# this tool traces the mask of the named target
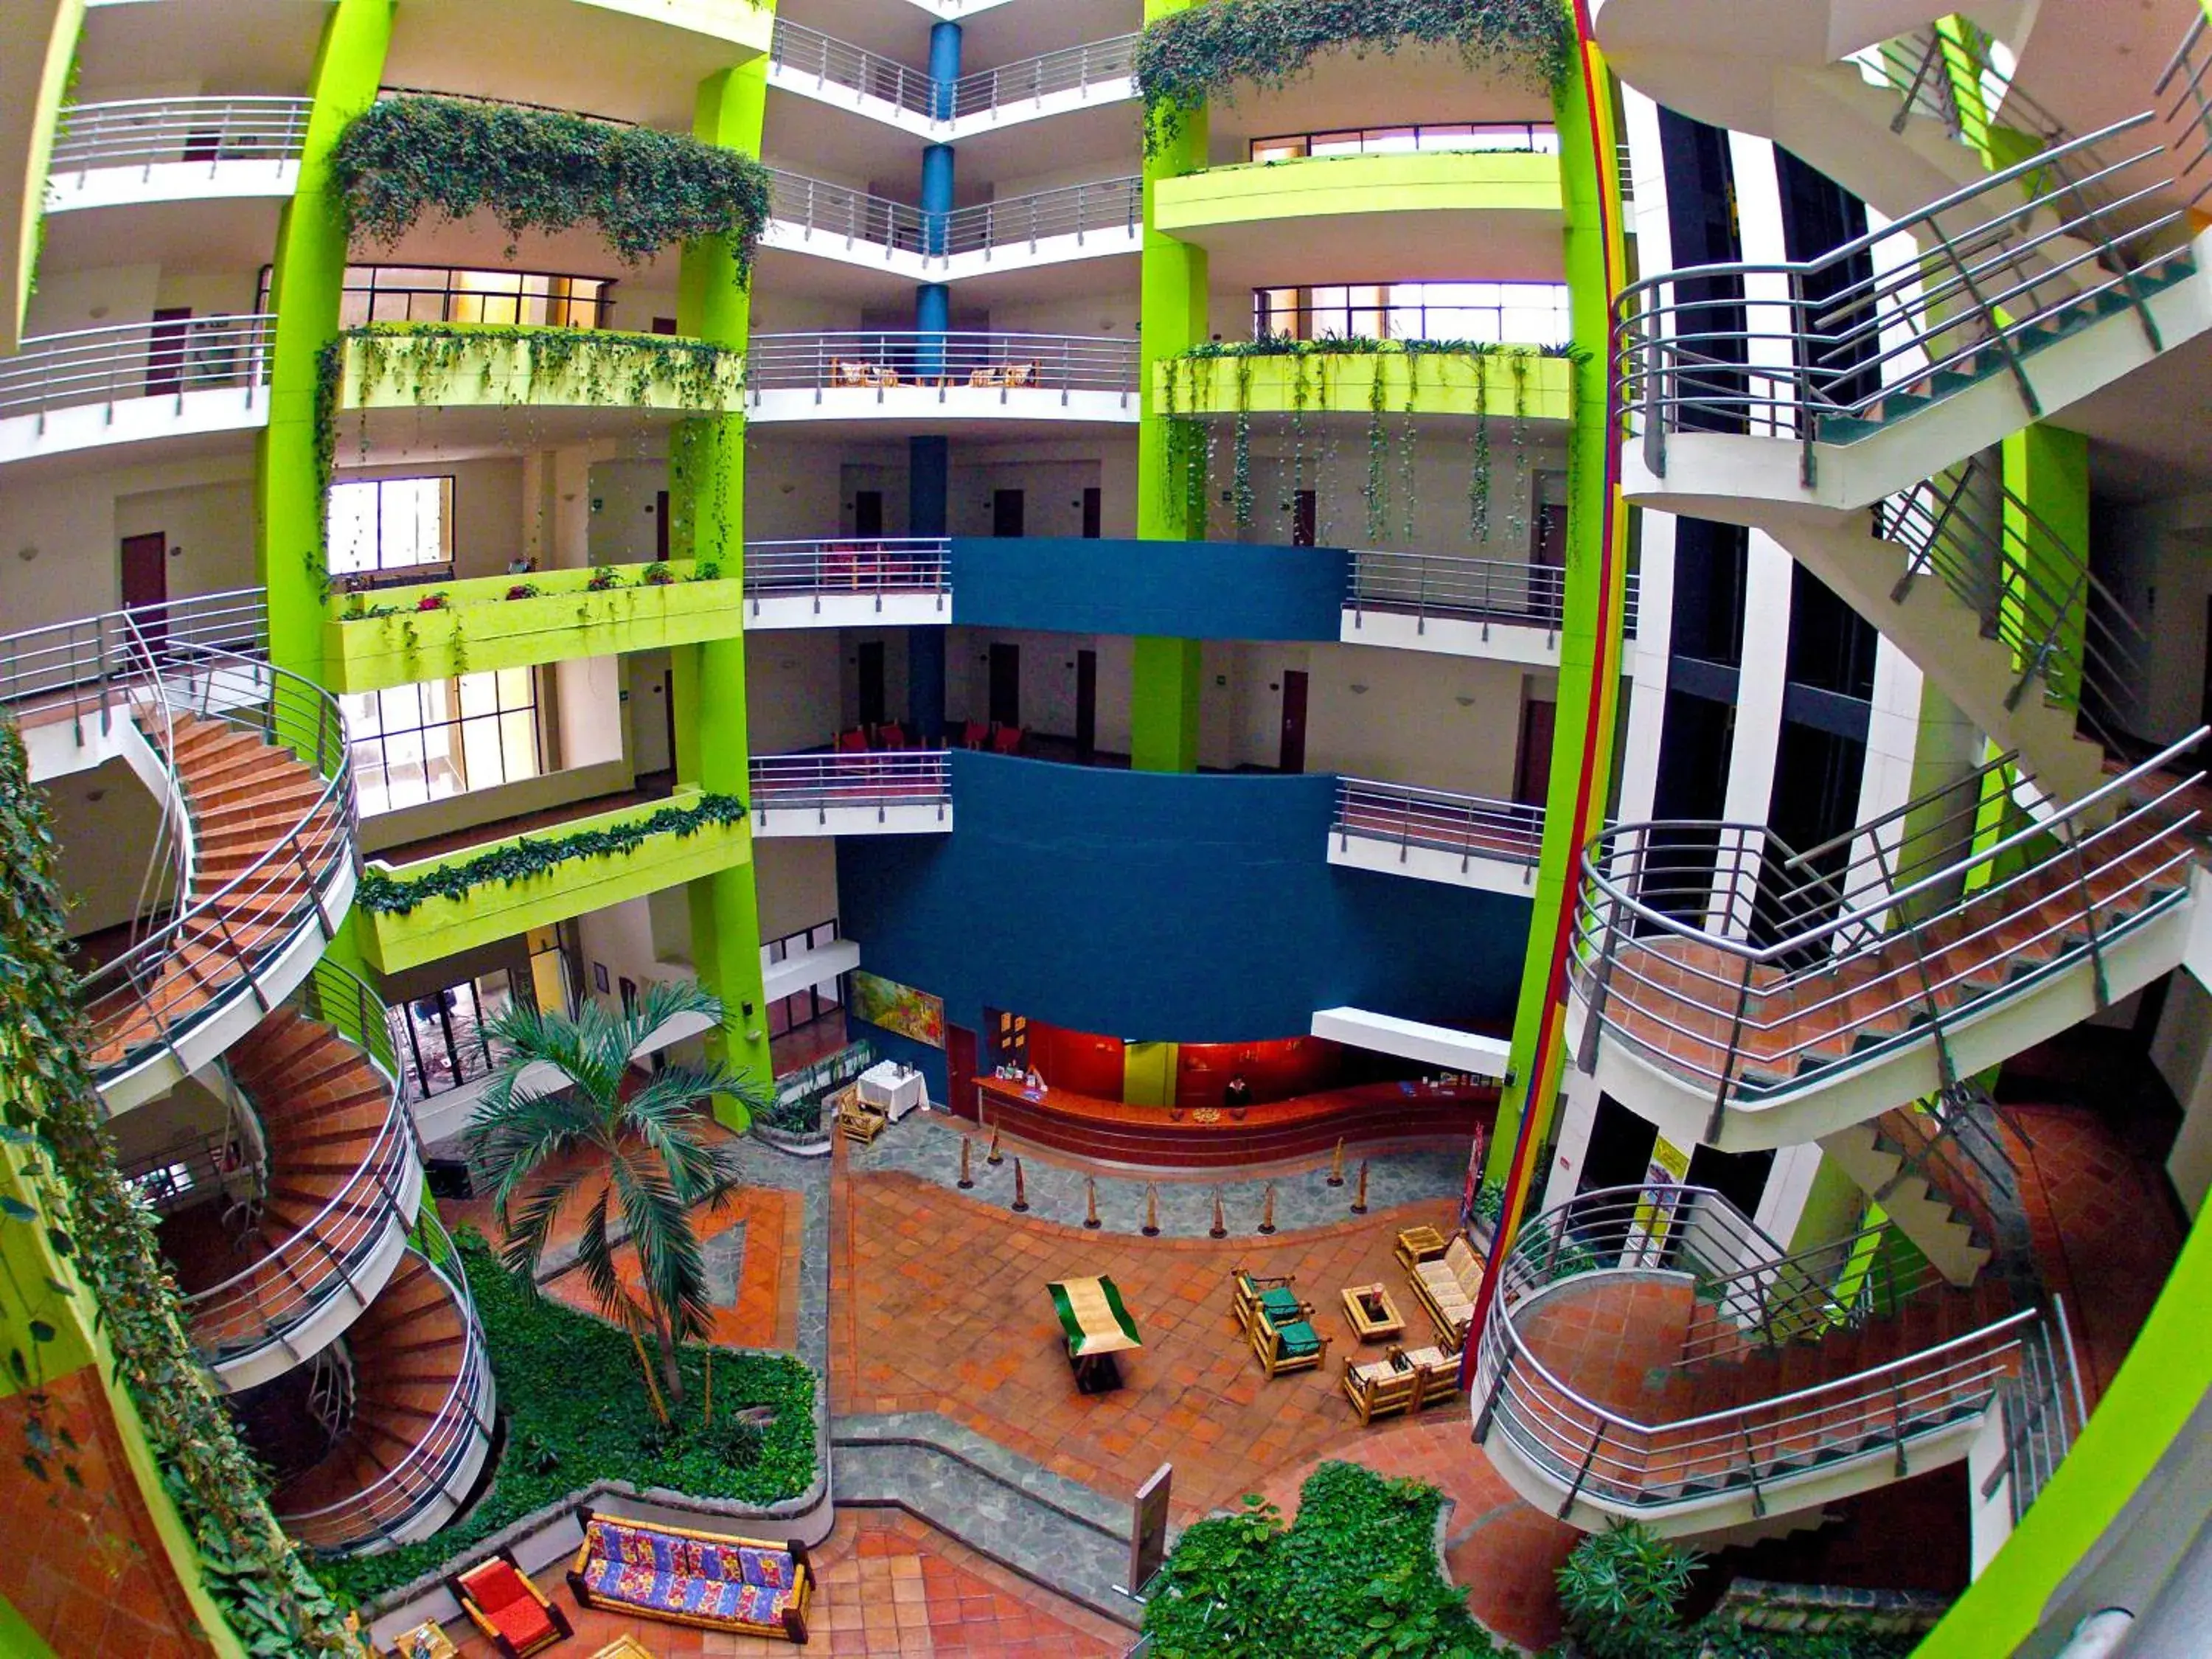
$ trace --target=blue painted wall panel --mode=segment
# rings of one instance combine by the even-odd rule
[[[1218,640],[1334,641],[1339,638],[1349,556],[1345,550],[1227,544],[1039,538],[997,539],[963,538],[951,542],[952,622],[1000,629]]]
[[[1088,769],[956,751],[951,758],[956,829],[950,836],[841,839],[838,845],[841,922],[870,971],[943,997],[949,1022],[975,1030],[988,1005],[1067,1027],[1134,1040],[1250,1042],[1306,1033],[1314,1011],[1346,1003],[1431,1022],[1509,1021],[1529,923],[1528,901],[1332,866],[1326,859],[1334,778],[1164,775]]]

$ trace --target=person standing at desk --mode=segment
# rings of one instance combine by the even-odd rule
[[[1231,1076],[1224,1087],[1224,1103],[1230,1109],[1240,1111],[1249,1105],[1251,1091],[1248,1081],[1241,1073]]]

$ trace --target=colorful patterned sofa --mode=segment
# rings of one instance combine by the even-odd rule
[[[664,1527],[636,1520],[595,1516],[587,1509],[580,1512],[585,1537],[567,1577],[580,1607],[607,1608],[685,1626],[806,1642],[805,1611],[815,1583],[804,1545],[795,1541],[782,1545]]]

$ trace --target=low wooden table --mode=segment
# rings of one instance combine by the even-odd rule
[[[1144,1346],[1112,1278],[1101,1276],[1054,1282],[1048,1286],[1060,1326],[1078,1392],[1087,1395],[1112,1391],[1122,1384],[1115,1353],[1139,1350]]]
[[[1409,1272],[1419,1262],[1443,1256],[1448,1245],[1448,1240],[1433,1227],[1425,1225],[1400,1231],[1396,1237],[1395,1254],[1399,1263]]]
[[[1382,1283],[1344,1287],[1340,1295],[1357,1340],[1364,1342],[1399,1335],[1405,1330],[1404,1320]]]
[[[422,1625],[404,1631],[396,1638],[392,1650],[398,1659],[417,1659],[417,1655],[427,1653],[428,1659],[453,1659],[457,1652],[456,1647],[434,1622],[426,1621]],[[427,1650],[418,1644],[427,1637],[428,1644]]]
[[[653,1659],[651,1651],[634,1635],[624,1633],[591,1656],[589,1659]]]

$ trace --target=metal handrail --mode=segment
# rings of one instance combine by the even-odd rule
[[[1569,983],[1589,1012],[1583,1060],[1590,1062],[1601,1030],[1630,1043],[1660,1067],[1713,1091],[1715,1113],[1784,1091],[1806,1060],[1855,1064],[1929,1036],[1943,1042],[1943,1026],[2004,995],[2040,949],[2051,954],[2039,973],[2101,951],[2114,936],[2182,901],[2200,843],[2189,793],[2202,777],[2169,769],[2207,734],[2202,730],[2069,805],[2022,785],[2014,792],[2024,826],[1949,855],[1949,830],[1914,823],[1913,839],[1939,850],[1895,867],[1904,835],[1874,832],[1841,867],[1800,878],[1807,861],[1763,825],[1665,823],[1611,827],[1584,848]],[[1917,805],[1933,817],[1971,823],[1979,777],[1930,793]]]
[[[750,803],[757,825],[765,825],[772,811],[811,810],[820,818],[828,810],[874,809],[880,823],[891,807],[936,807],[940,821],[951,801],[949,754],[943,750],[830,752],[756,756],[750,761]]]
[[[1138,351],[1133,338],[997,332],[931,332],[914,331],[850,331],[758,334],[750,338],[747,386],[756,404],[763,391],[801,389],[821,394],[831,390],[872,392],[879,400],[891,388],[927,389],[943,394],[956,387],[996,391],[1006,404],[1017,394],[1068,396],[1073,391],[1118,393],[1126,405],[1138,390]]]
[[[1368,609],[1411,612],[1418,616],[1462,616],[1523,624],[1535,623],[1554,631],[1563,621],[1566,586],[1565,568],[1521,561],[1369,549],[1351,549],[1345,608],[1361,617]],[[1639,582],[1637,572],[1627,574],[1624,605],[1624,629],[1630,637],[1637,633]]]
[[[745,547],[743,590],[755,617],[760,616],[763,601],[769,598],[811,596],[818,612],[824,596],[873,596],[878,605],[890,594],[928,594],[935,597],[941,610],[951,593],[950,539],[944,538],[854,538],[753,543]]]
[[[361,1547],[368,1542],[392,1537],[439,1497],[451,1495],[457,1503],[463,1494],[449,1492],[448,1483],[478,1440],[489,1440],[493,1431],[494,1382],[483,1334],[459,1252],[432,1211],[425,1210],[418,1221],[416,1246],[408,1253],[418,1256],[445,1284],[463,1315],[464,1351],[447,1395],[420,1440],[396,1464],[357,1493],[313,1510],[278,1515],[288,1534],[313,1548],[329,1553]]]
[[[421,1149],[393,1063],[387,1012],[380,999],[343,964],[325,957],[301,988],[297,1000],[307,1018],[331,1024],[358,1045],[388,1088],[386,1115],[356,1170],[308,1221],[270,1254],[228,1278],[185,1298],[186,1325],[210,1364],[278,1342],[337,1297],[353,1289],[353,1273],[378,1248],[393,1226],[408,1225],[405,1202],[411,1164],[419,1169]],[[282,1165],[271,1164],[270,1176],[282,1178]]]
[[[185,647],[211,647],[259,659],[267,650],[266,589],[243,588],[120,610],[0,636],[0,703],[22,715],[33,708],[65,706],[78,720],[91,713],[111,719],[115,705],[112,690],[148,675],[144,641],[158,640]]]
[[[170,644],[151,650],[152,672],[177,708],[241,728],[303,760],[324,782],[316,797],[276,832],[249,866],[210,892],[191,895],[183,909],[139,944],[84,976],[77,988],[88,1021],[104,1046],[110,1032],[123,1044],[118,1053],[94,1069],[104,1078],[126,1069],[149,1047],[172,1049],[185,1033],[243,993],[266,1005],[258,977],[311,918],[327,939],[332,929],[321,897],[340,871],[357,860],[356,808],[343,714],[335,697],[309,680],[252,659],[214,647]],[[222,960],[225,985],[207,1000],[179,1012],[159,1000],[167,965],[189,950]],[[258,697],[217,707],[216,692],[258,687]]]
[[[2178,172],[2184,179],[2212,160],[2212,94],[2208,94],[2207,77],[2212,71],[2212,54],[2203,51],[2208,19],[2200,12],[2193,15],[2188,28],[2153,88],[2153,96],[2163,98],[2173,88],[2172,102],[2164,108],[2165,119],[2170,124],[2187,124],[2191,147]],[[2197,206],[2212,189],[2212,178],[2206,179],[2188,198],[2190,206]]]
[[[1568,1486],[1563,1516],[1585,1492],[1629,1510],[1677,1504],[1698,1492],[1750,1487],[1758,1512],[1764,1513],[1763,1482],[1820,1464],[1885,1454],[1897,1457],[1900,1476],[1909,1443],[1989,1407],[2021,1372],[2023,1347],[2045,1329],[2045,1315],[2029,1308],[1913,1353],[1776,1395],[1667,1423],[1646,1424],[1584,1396],[1529,1350],[1516,1320],[1533,1297],[1565,1281],[1611,1274],[1680,1273],[1698,1283],[1696,1249],[1699,1230],[1716,1224],[1724,1239],[1741,1239],[1757,1231],[1723,1195],[1705,1188],[1611,1188],[1582,1196],[1536,1219],[1516,1240],[1502,1266],[1504,1286],[1480,1340],[1478,1439],[1499,1427],[1526,1456]],[[1629,1217],[1626,1225],[1591,1231],[1576,1222],[1596,1207]]]
[[[1540,860],[1545,816],[1544,807],[1490,798],[1355,778],[1339,778],[1331,832],[1345,851],[1352,837],[1387,842],[1405,850],[1414,846],[1461,854],[1463,872],[1476,856],[1533,868]]]
[[[963,76],[954,83],[951,114],[956,118],[982,113],[999,114],[1010,106],[1022,103],[1038,104],[1047,96],[1070,91],[1086,93],[1094,87],[1133,80],[1139,34],[1133,33],[1053,52]]]
[[[28,338],[14,356],[0,357],[0,417],[144,398],[181,398],[189,392],[245,387],[249,396],[268,384],[274,315],[261,313],[124,324]]]
[[[205,164],[210,178],[226,161],[291,161],[301,156],[313,100],[289,96],[215,96],[121,100],[69,106],[59,112],[49,176],[69,173],[82,175],[96,168],[143,167],[148,178],[156,164]]]
[[[1624,404],[1640,422],[1648,465],[1663,475],[1668,434],[1700,426],[1798,438],[1808,480],[1824,421],[1863,418],[1886,398],[1954,368],[1970,369],[1987,349],[2012,374],[2033,415],[2041,411],[2021,366],[2021,352],[2049,319],[2108,294],[2118,293],[2156,342],[2141,281],[2188,248],[2147,252],[2155,234],[2179,222],[2179,210],[2154,213],[2146,223],[2124,222],[2124,211],[2157,195],[2157,184],[2110,201],[2097,187],[2160,153],[2157,145],[2081,174],[2070,171],[2100,143],[2132,131],[2151,118],[2144,113],[2042,152],[1812,260],[1771,264],[1731,263],[1686,267],[1631,284],[1618,300],[1613,343],[1616,383]],[[1933,252],[1894,270],[1857,274],[1881,246],[1907,236]],[[1965,228],[1954,228],[1968,210],[1984,216]]]
[[[940,213],[781,169],[771,169],[771,219],[798,228],[810,241],[817,233],[842,238],[848,249],[861,244],[883,248],[887,258],[900,252],[940,258],[1023,245],[1033,252],[1046,239],[1071,236],[1081,242],[1088,234],[1118,228],[1134,238],[1141,224],[1141,179],[1129,176],[1020,195]]]
[[[818,88],[835,84],[936,123],[980,114],[996,114],[1018,102],[1039,103],[1045,96],[1132,80],[1138,35],[1132,33],[1054,52],[961,76],[948,86],[916,69],[813,29],[778,18],[773,32],[769,56],[772,66],[797,76],[812,75]]]

